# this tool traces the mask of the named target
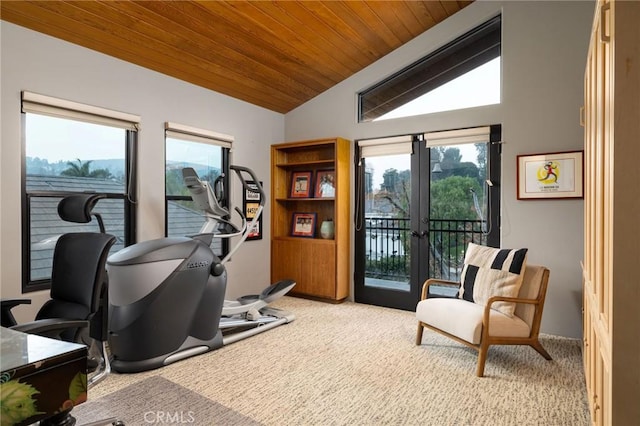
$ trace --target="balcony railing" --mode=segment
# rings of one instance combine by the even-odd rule
[[[365,242],[366,256],[366,268],[365,277],[376,279],[400,282],[408,282],[410,275],[410,241],[411,237],[410,218],[367,217]],[[429,220],[429,241],[428,260],[430,277],[459,281],[464,259],[464,251],[470,241],[478,244],[486,244],[486,236],[482,229],[484,222],[479,220]]]

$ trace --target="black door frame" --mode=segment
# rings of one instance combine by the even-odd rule
[[[427,253],[429,238],[429,226],[430,176],[425,170],[430,171],[430,151],[425,144],[421,133],[413,136],[413,152],[411,156],[411,200],[410,211],[412,235],[410,249],[412,259],[410,268],[411,280],[409,292],[385,288],[365,286],[365,257],[357,254],[364,253],[366,248],[365,238],[366,234],[363,208],[357,208],[364,205],[364,191],[362,190],[366,171],[360,160],[360,150],[358,144],[355,145],[355,178],[356,182],[355,201],[355,225],[354,299],[357,303],[361,303],[414,311],[420,296],[422,284],[429,275],[428,262],[417,261],[421,253]],[[500,188],[501,166],[501,125],[491,125],[487,154],[488,186],[490,216],[487,237],[487,246],[500,247]]]

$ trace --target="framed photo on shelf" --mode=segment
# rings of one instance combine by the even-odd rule
[[[292,218],[292,229],[291,234],[292,236],[313,238],[315,237],[315,233],[317,214],[315,213],[293,213]]]
[[[312,197],[312,171],[300,171],[292,174],[291,183],[290,198],[308,198]]]
[[[536,199],[554,199],[583,198],[583,151],[552,153],[528,155],[517,155],[517,199],[521,200]]]
[[[315,189],[314,196],[317,198],[331,198],[335,197],[335,170],[318,170],[316,174],[315,185]]]

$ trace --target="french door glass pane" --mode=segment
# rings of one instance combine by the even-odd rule
[[[365,286],[394,289],[408,292],[410,288],[410,225],[411,163],[409,154],[365,158],[364,196],[365,238]]]
[[[469,242],[485,244],[488,230],[487,213],[488,200],[487,167],[487,143],[431,147],[429,233],[429,277],[458,281],[462,270],[465,250]]]

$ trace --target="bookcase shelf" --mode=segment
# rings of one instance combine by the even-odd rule
[[[282,279],[294,279],[297,284],[290,294],[332,301],[342,301],[349,295],[350,212],[350,141],[340,138],[333,138],[277,144],[271,146],[271,204],[272,208],[271,223],[271,281],[275,282]],[[294,213],[307,213],[314,214],[316,218],[313,238],[292,236]],[[334,170],[335,197],[317,198],[313,197],[317,173],[328,170]],[[290,196],[293,175],[298,172],[311,172],[311,180],[310,197],[296,198]],[[320,235],[321,223],[326,220],[332,220],[334,224],[334,239],[322,239]]]

